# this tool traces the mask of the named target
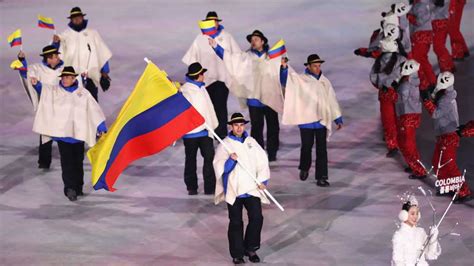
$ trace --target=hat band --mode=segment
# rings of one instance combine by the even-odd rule
[[[216,19],[214,20],[220,19],[218,17],[214,16],[208,16],[210,17],[206,17],[206,19]]]
[[[76,73],[72,72],[62,72],[61,75],[78,75]]]
[[[233,118],[232,118],[230,122],[234,121],[235,120],[245,120],[244,117],[235,117]]]
[[[325,60],[318,59],[314,59],[316,60],[313,60],[307,63],[309,64],[316,63],[324,61]]]
[[[73,15],[81,14],[82,16],[82,11],[75,11],[70,13],[71,17]]]
[[[190,76],[194,76],[200,74],[203,70],[203,68],[200,69],[200,70],[194,73],[187,74]]]
[[[49,49],[51,50],[44,51],[43,54],[52,53],[50,52],[55,52],[58,50],[56,49]]]

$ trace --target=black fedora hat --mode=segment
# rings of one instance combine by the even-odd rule
[[[82,16],[86,16],[86,14],[81,11],[80,7],[73,7],[70,12],[70,17],[69,15],[68,19],[74,18],[72,17]]]
[[[49,45],[45,46],[42,50],[42,54],[41,52],[40,56],[44,56],[43,57],[48,55],[55,54],[60,54],[60,53],[56,47],[52,45]]]
[[[257,30],[254,30],[252,34],[247,35],[247,37],[246,37],[249,43],[251,42],[251,38],[254,36],[260,37],[263,41],[265,45],[266,44],[268,43],[268,40],[261,31]]]
[[[71,66],[65,66],[62,71],[59,77],[68,76],[78,76],[78,74],[76,74],[75,69]]]
[[[244,116],[240,113],[233,113],[231,117],[230,121],[227,122],[228,125],[231,125],[235,123],[242,123],[246,124],[250,121],[245,120]]]
[[[186,74],[186,76],[190,77],[194,77],[200,74],[206,73],[207,69],[203,68],[201,64],[199,62],[195,62],[190,65],[189,64],[188,71]]]
[[[206,19],[204,20],[215,20],[220,22],[221,21],[223,20],[219,19],[219,18],[216,12],[214,11],[209,11],[206,16]]]
[[[308,56],[307,61],[307,62],[303,64],[306,66],[313,63],[324,63],[325,61],[321,59],[320,58],[317,54],[312,54]]]

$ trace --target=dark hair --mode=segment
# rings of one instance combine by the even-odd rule
[[[197,80],[198,79],[200,75],[203,75],[202,74],[191,76],[186,76],[192,80]]]
[[[443,0],[434,0],[434,5],[438,7],[443,7],[445,5],[445,1]]]
[[[409,4],[412,5],[413,5],[414,1],[415,0],[409,0]]]
[[[409,211],[409,209],[413,206],[415,205],[411,205],[411,203],[412,202],[409,201],[405,202],[402,206],[402,210]]]
[[[384,54],[388,54],[389,53],[384,53],[376,59],[375,63],[374,64],[374,72],[376,73],[380,73],[382,72],[388,75],[393,71],[393,67],[394,68],[398,58],[398,54],[394,52],[389,54],[391,54],[391,56],[388,62],[382,71],[381,66],[381,61]]]

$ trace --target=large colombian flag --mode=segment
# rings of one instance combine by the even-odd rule
[[[114,191],[113,185],[123,170],[131,163],[136,160],[159,152],[190,131],[204,123],[204,119],[198,112],[183,96],[160,69],[150,61],[131,94],[126,101],[117,117],[115,122],[111,125],[110,130],[86,153],[92,165],[92,183],[95,190],[103,189]]]

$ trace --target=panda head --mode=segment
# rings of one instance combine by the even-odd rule
[[[420,65],[416,60],[412,59],[409,60],[405,61],[402,66],[401,73],[402,76],[407,76],[419,71]]]

